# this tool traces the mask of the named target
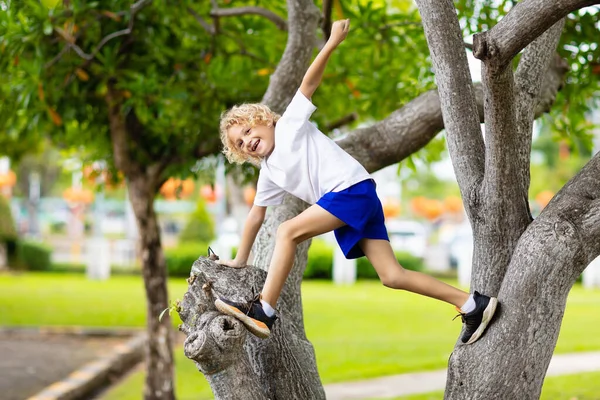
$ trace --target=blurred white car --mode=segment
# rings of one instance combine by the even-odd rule
[[[386,224],[392,248],[396,251],[406,251],[418,257],[424,257],[427,246],[427,231],[424,225],[416,221],[400,220],[388,220]]]

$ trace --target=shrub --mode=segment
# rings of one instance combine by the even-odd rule
[[[67,230],[67,225],[65,222],[61,221],[57,221],[55,222],[51,222],[49,226],[50,232],[50,233],[55,234],[65,234]]]
[[[308,256],[307,265],[304,274],[305,279],[332,279],[333,261],[333,247],[325,241],[320,239],[315,240],[313,240],[308,252]]]
[[[366,257],[362,257],[358,259],[356,264],[357,272],[357,279],[377,279],[379,278],[373,266]]]
[[[126,265],[112,264],[111,267],[111,274],[114,275],[141,275],[142,271],[142,268],[140,264]]]
[[[87,272],[87,265],[82,263],[57,262],[50,265],[49,271],[55,273],[83,274]],[[112,264],[110,267],[110,271],[111,275],[141,275],[141,266],[137,264],[131,265],[126,265]]]
[[[4,196],[0,195],[0,246],[5,246],[9,265],[15,262],[15,258],[17,254],[17,238],[18,238],[14,220],[9,202]]]
[[[80,263],[58,262],[56,263],[51,263],[51,264],[48,270],[55,273],[85,273],[87,268],[85,264]]]
[[[15,241],[17,238],[17,234],[14,220],[10,206],[9,202],[4,196],[0,195],[0,241],[6,242],[7,241]]]
[[[424,271],[424,262],[423,258],[414,255],[408,252],[398,251],[400,252],[395,252],[396,258],[401,265],[406,269],[414,271]]]
[[[165,252],[165,256],[167,267],[168,275],[175,277],[189,277],[193,263],[201,256],[206,256],[206,252],[208,247],[207,243],[197,242],[187,242],[173,248],[167,249]]]
[[[179,242],[200,242],[207,243],[212,241],[215,237],[214,226],[214,222],[211,216],[206,209],[204,200],[201,197],[197,204],[196,210],[190,216],[187,224],[182,231],[179,237]]]
[[[51,262],[51,255],[52,251],[50,247],[37,242],[29,241],[18,241],[18,252],[19,264],[24,268],[31,271],[46,271],[50,270]]]

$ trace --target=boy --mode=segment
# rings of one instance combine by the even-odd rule
[[[262,292],[249,302],[239,303],[223,298],[214,301],[217,309],[242,321],[251,332],[262,338],[268,337],[276,317],[274,308],[293,264],[296,247],[302,241],[333,230],[339,245],[347,258],[367,257],[374,267],[384,285],[391,288],[402,289],[451,303],[459,309],[465,326],[461,337],[462,343],[472,343],[480,338],[495,312],[498,300],[475,292],[471,295],[424,274],[404,269],[398,264],[388,238],[381,204],[376,194],[373,180],[361,165],[309,122],[309,118],[316,108],[310,100],[320,83],[328,60],[332,52],[346,38],[349,28],[349,20],[334,22],[330,37],[305,74],[301,86],[282,116],[273,113],[268,107],[258,104],[246,104],[235,107],[223,114],[219,129],[228,161],[240,163],[249,161],[261,167],[254,204],[249,213],[236,258],[221,264],[236,268],[244,267],[268,206],[280,205],[287,192],[313,205],[297,216],[282,223],[278,228],[275,248]]]

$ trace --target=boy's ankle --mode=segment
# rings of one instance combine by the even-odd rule
[[[268,317],[273,317],[271,316],[275,315],[275,309],[268,303],[264,300],[262,299],[260,300],[263,310]]]

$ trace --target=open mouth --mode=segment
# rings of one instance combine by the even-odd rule
[[[257,139],[251,148],[252,153],[253,152],[256,151],[257,148],[260,142],[260,139],[258,139],[258,141]]]

